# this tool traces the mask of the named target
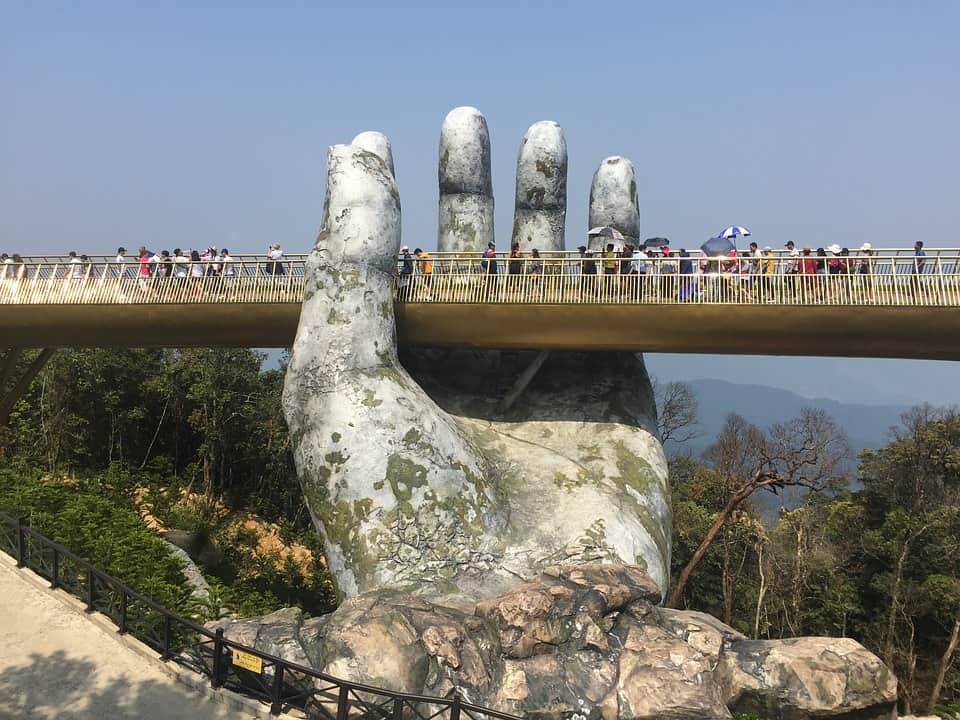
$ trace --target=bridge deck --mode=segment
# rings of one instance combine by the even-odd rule
[[[395,304],[399,345],[515,349],[618,350],[647,352],[960,359],[960,308],[865,307],[856,310],[834,306],[795,307],[786,313],[782,307],[767,305],[740,308],[734,315],[723,305],[663,305],[652,309],[637,306],[530,304],[522,306],[457,303],[399,303]],[[289,347],[293,343],[300,312],[299,304],[225,304],[198,310],[190,305],[140,306],[60,306],[54,314],[41,307],[24,308],[0,318],[0,346],[57,347],[161,346],[166,347],[212,346]]]
[[[960,359],[960,274],[957,256],[944,253],[933,256],[925,268],[917,268],[912,257],[879,257],[871,259],[867,274],[788,275],[778,270],[769,276],[742,274],[726,267],[688,276],[666,271],[663,261],[649,263],[654,272],[643,275],[583,275],[583,260],[568,255],[554,259],[554,264],[515,273],[484,274],[477,256],[435,259],[432,279],[419,275],[399,279],[395,300],[399,344],[413,345],[515,349],[553,349]],[[17,277],[0,280],[0,346],[27,347],[96,346],[232,346],[287,347],[294,341],[304,286],[303,258],[288,258],[283,275],[272,275],[262,261],[236,261],[233,276],[139,277],[136,262],[118,272],[114,265],[89,266],[77,277],[75,267],[51,263],[25,264]],[[500,271],[509,270],[509,261],[499,259]]]

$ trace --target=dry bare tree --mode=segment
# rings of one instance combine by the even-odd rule
[[[690,384],[675,381],[662,384],[655,378],[651,378],[652,385],[657,407],[658,429],[662,443],[669,441],[676,443],[683,443],[698,436],[696,426],[698,422],[698,402]]]
[[[851,452],[846,435],[830,416],[819,410],[804,409],[797,418],[775,425],[764,431],[735,414],[729,414],[715,443],[703,455],[714,470],[729,479],[730,494],[727,501],[679,576],[668,600],[668,606],[677,607],[690,577],[724,526],[733,521],[736,511],[753,493],[761,490],[776,493],[787,487],[800,487],[812,491],[820,491],[845,482],[845,471]]]

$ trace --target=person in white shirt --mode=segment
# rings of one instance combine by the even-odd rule
[[[279,243],[273,243],[268,250],[267,256],[270,261],[268,264],[268,275],[285,275],[285,270],[283,262],[283,253]]]
[[[173,264],[174,262],[174,276],[177,278],[185,278],[188,276],[189,260],[180,248],[176,248],[174,251]]]
[[[205,274],[205,265],[202,261],[199,252],[195,250],[191,250],[190,259],[190,276],[193,278],[203,278]]]
[[[221,272],[224,277],[231,278],[235,276],[235,271],[234,260],[230,255],[228,249],[225,248],[221,250],[220,259]]]
[[[84,266],[82,262],[75,251],[70,251],[68,255],[69,258],[68,263],[69,268],[68,272],[70,279],[83,279],[85,274],[84,270]]]

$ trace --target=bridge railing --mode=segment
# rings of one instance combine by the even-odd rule
[[[407,303],[596,304],[657,305],[678,303],[742,305],[746,304],[882,306],[960,306],[960,255],[943,253],[920,261],[912,256],[803,257],[721,258],[654,257],[635,261],[629,258],[603,257],[480,258],[473,256],[438,258],[427,273],[422,262],[414,264],[411,272],[397,277],[396,300]]]
[[[714,258],[657,256],[639,259],[570,253],[542,253],[540,258],[496,255],[434,253],[428,261],[398,257],[395,300],[407,303],[528,303],[657,305],[667,303],[714,304],[846,305],[851,306],[960,306],[960,254],[934,250],[923,260],[896,251],[848,256],[795,257],[774,253],[760,257],[732,257]],[[0,266],[0,305],[301,303],[305,285],[305,256],[299,254],[276,262],[253,256],[237,256],[228,261],[121,263],[112,261],[18,262]]]
[[[397,692],[340,679],[225,638],[222,629],[212,631],[157,604],[30,527],[25,519],[0,512],[0,550],[16,559],[18,568],[27,567],[51,583],[51,588],[60,588],[85,602],[88,613],[97,611],[111,619],[121,634],[128,633],[155,650],[163,660],[172,661],[206,677],[214,688],[222,687],[270,705],[271,714],[277,714],[292,709],[330,720],[406,720],[413,718],[444,720],[486,720],[519,720],[516,716],[464,702],[456,691],[449,697],[433,697]]]
[[[13,263],[7,266],[6,277],[0,274],[0,304],[97,304],[136,303],[140,304],[273,303],[301,302],[304,290],[304,262],[302,257],[288,257],[281,261],[251,259],[226,262],[126,263],[82,261],[72,262],[31,262]]]

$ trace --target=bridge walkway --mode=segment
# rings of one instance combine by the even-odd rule
[[[897,249],[836,257],[794,259],[775,252],[763,257],[682,258],[661,256],[640,261],[638,274],[628,258],[607,258],[558,253],[519,258],[435,254],[429,276],[414,259],[398,259],[394,302],[399,345],[477,348],[960,359],[960,257],[956,250],[930,250],[922,261]],[[306,283],[305,256],[288,256],[280,266],[260,259],[236,257],[229,263],[188,263],[151,267],[148,263],[103,261],[63,262],[25,260],[7,267],[0,288],[0,347],[131,346],[228,346],[289,347],[294,340]],[[369,312],[382,311],[375,298]]]

